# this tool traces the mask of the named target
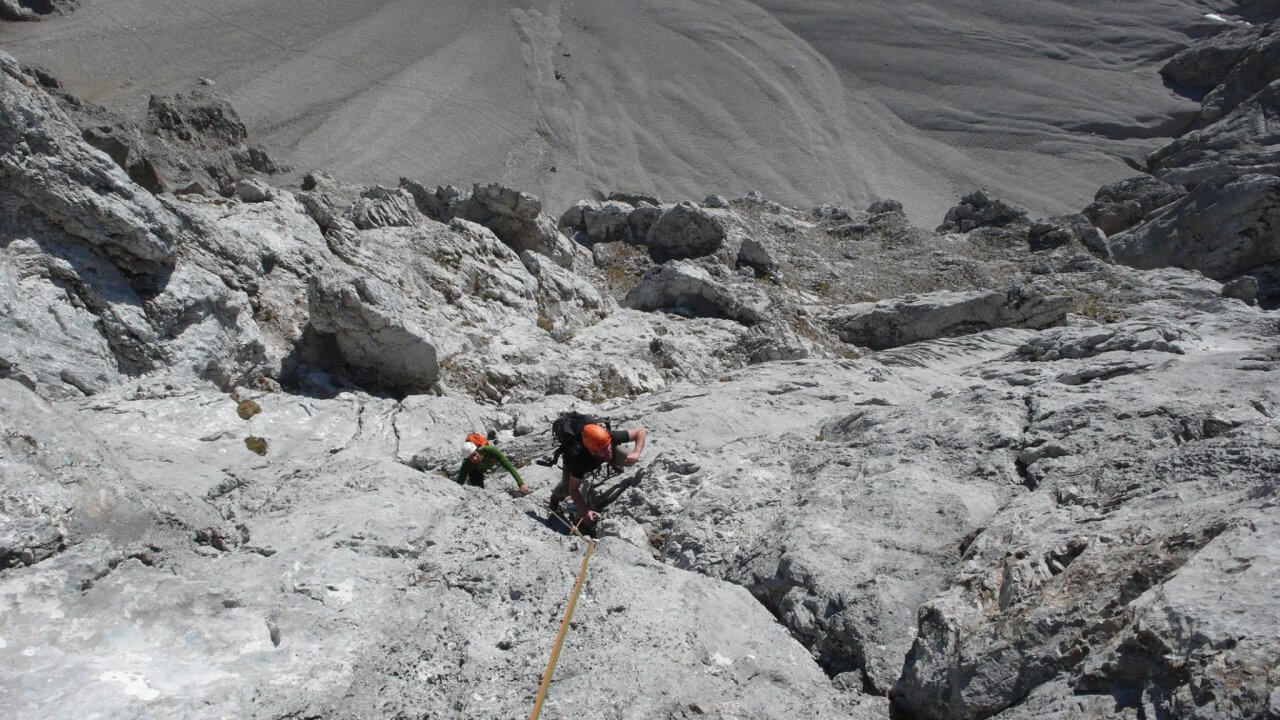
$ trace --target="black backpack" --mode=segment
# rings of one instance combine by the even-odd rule
[[[570,411],[562,414],[553,421],[550,430],[553,439],[558,445],[552,455],[536,462],[541,465],[549,467],[554,466],[565,453],[575,446],[581,446],[581,435],[584,427],[588,424],[595,424],[600,425],[611,432],[612,428],[609,419],[581,413],[574,411]]]

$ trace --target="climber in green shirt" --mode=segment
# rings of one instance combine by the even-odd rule
[[[520,493],[526,495],[531,492],[514,465],[500,449],[489,443],[483,435],[473,433],[468,435],[462,446],[463,462],[454,480],[460,484],[467,484],[484,487],[485,475],[497,465],[501,465],[515,480]]]

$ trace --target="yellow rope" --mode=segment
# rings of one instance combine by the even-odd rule
[[[539,716],[548,691],[553,671],[558,659],[576,603],[585,580],[589,559],[595,548],[595,539],[587,538],[587,549],[582,559],[581,567],[567,607],[558,632],[548,663],[543,675],[537,697],[529,720],[536,720]],[[576,525],[572,526],[574,533],[578,533]]]

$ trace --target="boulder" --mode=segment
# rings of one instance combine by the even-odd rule
[[[876,215],[888,213],[903,213],[903,206],[899,201],[891,199],[877,200],[867,207],[868,214]]]
[[[750,268],[758,274],[763,275],[769,275],[776,271],[778,264],[776,260],[763,244],[753,238],[745,238],[741,244],[737,258],[737,266]]]
[[[350,211],[352,221],[355,226],[362,230],[384,227],[410,227],[418,224],[422,219],[416,208],[413,196],[404,189],[377,186],[364,191],[354,202]]]
[[[768,304],[768,299],[747,287],[725,285],[713,278],[704,268],[684,262],[671,262],[650,269],[636,286],[628,293],[623,301],[625,307],[648,311],[663,310],[693,317],[715,317],[733,320],[746,325],[753,325],[763,320]]]
[[[1009,327],[1040,329],[1061,323],[1073,305],[1069,297],[1042,294],[1021,286],[1011,286],[1003,291],[942,292],[847,306],[827,318],[828,324],[844,343],[881,350],[926,340],[970,334],[996,328]]]
[[[274,191],[269,185],[262,181],[253,178],[239,180],[236,185],[235,190],[237,198],[244,202],[253,203],[264,202],[271,199],[274,195]]]
[[[1243,275],[1224,284],[1222,290],[1222,296],[1241,300],[1249,305],[1255,305],[1258,299],[1259,291],[1259,283],[1257,278],[1249,275]]]
[[[605,201],[582,200],[576,203],[563,213],[558,222],[558,227],[567,232],[574,233],[577,240],[588,247],[599,243],[620,242],[636,242],[636,236],[632,231],[628,218],[636,208],[627,203],[615,200]]]
[[[713,253],[722,246],[726,238],[726,229],[722,220],[706,210],[690,203],[684,203],[668,207],[654,222],[644,240],[656,262],[665,262],[669,260],[700,257]]]
[[[1105,247],[1105,238],[1097,228],[1092,225],[1087,217],[1081,214],[1074,215],[1045,218],[1032,223],[1028,235],[1028,244],[1032,251],[1048,250],[1073,242],[1078,242],[1088,247]]]
[[[1024,224],[1029,221],[1026,211],[1018,209],[992,197],[984,191],[978,190],[962,198],[959,204],[951,208],[947,213],[942,223],[936,230],[941,233],[954,232],[967,232],[980,227],[1003,227],[1013,224]]]
[[[437,380],[439,371],[434,340],[409,317],[409,312],[397,299],[398,293],[374,278],[322,275],[312,279],[309,296],[310,326],[317,334],[331,338],[342,362],[353,370],[357,378],[370,385],[404,393],[425,393]]]
[[[1214,279],[1223,280],[1233,278],[1261,265],[1280,260],[1280,176],[1258,174],[1204,181],[1185,198],[1156,212],[1140,225],[1108,239],[1109,248],[1116,262],[1142,269],[1174,266],[1199,271]]]
[[[1178,199],[1186,194],[1186,190],[1179,186],[1172,185],[1149,175],[1143,174],[1109,184],[1099,189],[1095,195],[1094,202],[1083,210],[1084,215],[1105,234],[1110,235],[1123,231],[1139,223],[1149,213]]]
[[[1261,35],[1262,29],[1257,27],[1245,27],[1231,29],[1203,39],[1169,59],[1160,69],[1161,76],[1169,83],[1195,90],[1208,91],[1222,83],[1234,66],[1245,54]]]

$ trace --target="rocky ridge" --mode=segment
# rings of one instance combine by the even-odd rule
[[[158,715],[192,717],[516,716],[528,710],[583,548],[539,512],[554,471],[526,466],[535,496],[512,500],[497,476],[484,489],[455,486],[456,443],[468,430],[491,428],[514,458],[535,458],[549,449],[542,431],[557,412],[576,405],[651,431],[642,466],[598,493],[612,501],[547,712],[627,717],[1280,718],[1277,525],[1280,236],[1268,137],[1275,83],[1253,81],[1269,49],[1266,32],[1172,59],[1169,73],[1208,88],[1204,125],[1151,156],[1148,174],[1103,190],[1080,216],[1036,219],[980,191],[965,197],[935,233],[909,224],[899,204],[791,209],[757,195],[679,204],[627,193],[579,203],[554,220],[533,195],[497,185],[354,187],[313,172],[296,188],[280,187],[225,105],[210,97],[153,100],[148,122],[133,125],[59,93],[51,80],[0,54],[0,391],[6,411],[0,420],[0,695],[21,717]],[[106,136],[129,136],[128,152],[112,152]]]

